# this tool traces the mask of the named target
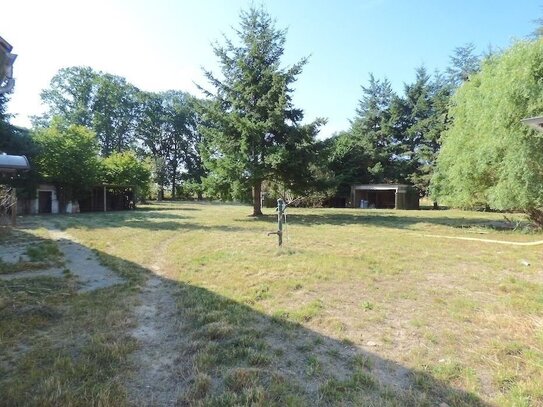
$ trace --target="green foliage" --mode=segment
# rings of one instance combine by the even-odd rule
[[[381,80],[376,79],[370,74],[368,87],[362,87],[362,98],[357,109],[357,116],[353,121],[350,131],[339,135],[334,142],[330,159],[331,168],[339,182],[339,192],[343,195],[347,194],[352,183],[377,183],[395,180],[393,159],[397,149],[397,144],[394,140],[394,135],[390,126],[392,100],[396,97],[387,79]]]
[[[194,98],[184,92],[172,91],[160,93],[143,92],[127,82],[126,78],[97,71],[87,67],[72,67],[61,69],[52,79],[49,88],[42,92],[42,99],[48,107],[47,114],[33,119],[36,127],[49,127],[52,117],[58,116],[66,123],[86,126],[94,131],[100,146],[102,156],[107,157],[112,154],[133,150],[139,145],[138,155],[151,155],[154,162],[154,179],[158,186],[162,197],[165,186],[171,185],[172,196],[176,196],[176,190],[184,180],[194,185],[201,185],[201,178],[205,174],[199,149],[201,138],[197,130],[199,119]]]
[[[102,155],[106,157],[114,152],[121,152],[130,148],[135,141],[134,126],[138,106],[136,100],[138,89],[127,82],[125,78],[115,75],[99,73],[95,79],[95,87],[94,98],[92,108],[92,128],[95,132],[100,142]]]
[[[89,67],[70,67],[60,69],[50,82],[49,88],[42,91],[41,98],[48,108],[48,112],[42,117],[35,118],[35,124],[41,124],[45,126],[50,122],[53,117],[62,117],[67,123],[92,127],[92,112],[94,101],[94,95],[96,91],[96,82],[99,74]]]
[[[477,72],[480,68],[480,57],[474,54],[475,48],[474,43],[468,43],[463,46],[457,47],[454,50],[450,58],[450,66],[446,69],[448,80],[453,87],[458,87],[468,80],[470,76]]]
[[[27,196],[34,194],[36,186],[39,180],[38,175],[32,165],[33,159],[38,152],[38,147],[33,141],[29,130],[11,125],[9,121],[10,117],[6,112],[8,99],[7,95],[3,94],[0,97],[0,153],[4,153],[12,155],[25,155],[29,160],[31,164],[31,170],[23,173],[20,172],[8,178],[3,178],[3,183],[10,185],[17,188],[17,196]]]
[[[399,159],[396,166],[397,170],[396,178],[400,181],[407,181],[415,186],[421,195],[427,195],[430,180],[434,170],[435,163],[440,147],[441,134],[445,131],[449,123],[448,114],[448,108],[452,87],[437,73],[434,78],[429,77],[426,68],[422,66],[416,69],[415,83],[405,85],[404,97],[395,99],[393,103],[393,128],[399,133],[396,137],[400,144]]]
[[[286,31],[277,29],[271,17],[262,9],[252,8],[241,13],[241,22],[238,34],[239,46],[226,38],[224,45],[215,44],[213,50],[219,61],[222,73],[221,79],[209,71],[204,71],[215,92],[207,92],[212,101],[202,105],[203,117],[201,128],[206,144],[203,154],[206,166],[213,174],[205,181],[210,189],[223,196],[230,195],[239,198],[245,196],[253,188],[253,215],[260,215],[260,191],[262,182],[266,180],[282,183],[294,190],[303,190],[306,182],[311,176],[308,164],[313,156],[314,138],[323,120],[319,120],[307,125],[301,125],[303,112],[292,105],[292,85],[308,60],[304,59],[290,67],[284,69],[280,66],[286,39]]]
[[[201,195],[201,178],[205,173],[201,159],[200,151],[201,135],[196,129],[200,119],[196,106],[196,99],[184,92],[170,91],[162,93],[139,92],[140,113],[137,120],[136,136],[143,144],[153,158],[155,169],[155,181],[159,186],[161,196],[166,184],[171,185],[173,197],[178,194],[179,185],[183,181],[189,183],[200,197]]]
[[[133,186],[137,188],[138,193],[145,196],[148,192],[151,175],[151,168],[148,162],[137,157],[135,153],[130,151],[119,153],[114,153],[108,157],[102,160],[103,176],[106,183],[124,186]]]
[[[485,205],[502,210],[513,210],[538,211],[543,205],[543,139],[540,134],[522,124],[520,119],[540,115],[543,110],[543,40],[518,42],[501,55],[485,61],[480,72],[474,75],[457,92],[451,112],[454,118],[454,124],[446,134],[439,158],[437,171],[432,181],[433,195],[454,206],[471,207]]]
[[[379,80],[370,75],[368,87],[362,87],[363,94],[357,109],[357,116],[352,122],[351,129],[334,137],[328,141],[329,167],[337,184],[337,195],[348,196],[352,183],[378,183],[411,182],[424,194],[427,188],[436,152],[439,148],[439,137],[445,126],[449,89],[438,75],[433,81],[423,66],[416,70],[416,79],[414,83],[405,85],[404,95],[399,96],[394,93],[388,80]]]
[[[50,124],[52,117],[61,117],[66,123],[85,126],[92,129],[99,141],[102,155],[107,156],[115,151],[119,152],[127,149],[134,143],[134,121],[137,114],[137,108],[136,97],[138,90],[121,77],[96,71],[89,67],[71,67],[61,69],[52,79],[49,88],[43,91],[41,95],[42,100],[48,107],[48,111],[44,116],[35,118],[34,124],[45,128]]]
[[[416,187],[421,196],[428,195],[430,181],[434,172],[437,155],[440,149],[442,133],[447,129],[451,121],[448,113],[450,98],[454,88],[466,80],[479,69],[480,59],[474,52],[474,45],[468,44],[454,50],[446,75],[437,72],[431,77],[424,66],[417,68],[414,83],[404,84],[404,92],[399,95],[394,93],[388,79],[380,80],[370,74],[368,85],[362,87],[362,96],[350,129],[333,137],[325,142],[325,151],[328,158],[328,186],[333,185],[337,195],[345,197],[349,195],[350,185],[357,183],[411,183]]]
[[[34,132],[33,139],[39,147],[40,151],[35,160],[36,167],[43,178],[47,181],[63,187],[67,199],[77,198],[94,185],[98,180],[100,165],[98,157],[98,146],[94,133],[85,127],[78,125],[68,125],[59,120],[55,119],[50,127],[40,129]]]
[[[6,94],[0,94],[0,151],[7,154],[32,156],[37,152],[37,147],[33,142],[28,131],[28,130],[11,125],[9,121],[10,117],[6,112],[7,108],[8,98]]]

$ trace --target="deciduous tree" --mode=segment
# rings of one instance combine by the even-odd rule
[[[102,177],[104,182],[124,186],[130,186],[135,187],[137,195],[144,195],[148,192],[151,175],[151,168],[148,162],[140,158],[132,151],[124,151],[126,152],[114,153],[104,159],[101,164],[102,168]]]
[[[46,127],[50,124],[52,117],[59,117],[66,123],[85,126],[93,130],[98,138],[102,155],[107,156],[115,151],[120,152],[130,148],[134,140],[134,131],[137,108],[136,97],[138,90],[122,77],[95,71],[88,67],[70,67],[61,69],[52,79],[49,88],[43,91],[41,96],[48,109],[44,116],[35,118],[34,123],[39,126]]]
[[[485,61],[480,72],[472,76],[456,93],[451,113],[454,118],[453,126],[446,132],[438,161],[437,171],[432,180],[433,195],[451,205],[465,207],[488,206],[502,210],[524,210],[537,222],[543,222],[543,136],[521,123],[521,119],[541,115],[543,108],[543,38],[532,42],[525,41],[517,43],[501,55]]]
[[[41,176],[47,181],[53,183],[62,191],[66,200],[77,199],[99,181],[100,165],[98,154],[99,150],[95,134],[85,126],[64,123],[59,119],[53,119],[50,127],[39,129],[33,133],[33,137],[40,150],[34,161]]]

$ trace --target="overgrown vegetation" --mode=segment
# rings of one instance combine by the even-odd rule
[[[3,396],[2,405],[74,405],[87,404],[122,405],[127,398],[120,381],[127,366],[127,355],[134,349],[137,343],[126,334],[129,324],[131,298],[125,290],[117,288],[86,295],[76,295],[69,279],[47,278],[35,278],[23,280],[0,281],[0,288],[2,303],[0,307],[0,341],[1,345],[0,388]]]
[[[522,123],[521,119],[540,115],[543,108],[541,82],[543,78],[543,40],[519,42],[501,55],[488,59],[483,65],[481,72],[474,76],[460,88],[455,97],[451,113],[454,118],[454,124],[444,137],[444,144],[438,160],[438,169],[433,182],[434,194],[448,204],[470,208],[487,205],[498,210],[521,210],[526,212],[539,227],[543,227],[543,170],[543,140],[539,134]]]
[[[1,405],[78,405],[82,404],[121,405],[126,404],[126,392],[122,384],[122,376],[128,367],[128,355],[136,348],[136,341],[128,335],[134,301],[133,283],[138,281],[138,270],[132,266],[130,284],[79,295],[76,291],[78,285],[72,273],[66,272],[60,277],[31,277],[0,280],[0,392],[2,396]],[[41,237],[42,231],[27,229],[16,234],[18,239],[25,237],[29,242],[25,252],[30,262],[2,263],[2,272],[30,271],[58,263],[60,253],[55,243]]]
[[[416,67],[414,81],[405,84],[402,91],[394,90],[387,79],[370,74],[368,82],[362,86],[361,97],[350,127],[327,140],[317,141],[315,137],[325,119],[303,124],[303,110],[293,105],[293,85],[307,62],[305,58],[290,67],[281,66],[287,36],[264,9],[252,7],[240,13],[240,26],[235,39],[212,45],[222,72],[204,71],[210,82],[203,101],[176,90],[158,93],[140,91],[121,76],[97,71],[90,67],[70,67],[59,70],[41,96],[48,110],[34,121],[34,141],[26,130],[10,126],[6,108],[7,96],[0,96],[0,151],[29,155],[38,171],[7,181],[17,186],[19,194],[34,197],[37,184],[44,180],[57,183],[59,196],[80,195],[77,189],[86,189],[97,182],[135,184],[141,192],[162,199],[168,187],[172,198],[204,198],[253,202],[254,215],[260,215],[261,189],[265,189],[269,198],[303,195],[303,204],[310,206],[346,206],[350,188],[353,183],[412,183],[423,198],[432,190],[436,209],[438,199],[453,206],[525,211],[537,225],[543,222],[540,168],[543,158],[538,155],[540,137],[519,123],[523,117],[540,114],[540,67],[541,39],[536,35],[497,54],[478,55],[472,43],[453,49],[448,67],[433,74],[424,66]],[[94,167],[98,152],[105,160],[105,173],[98,177]],[[95,146],[89,146],[90,138],[81,135],[92,131]],[[149,170],[156,188],[149,188]],[[439,171],[434,173],[439,155]]]
[[[159,259],[165,282],[171,281],[179,312],[168,319],[181,327],[177,357],[185,372],[178,401],[196,405],[237,405],[241,404],[280,405],[435,405],[444,402],[450,405],[537,405],[543,402],[540,384],[543,377],[541,345],[541,270],[538,248],[453,239],[466,237],[517,242],[536,240],[540,236],[497,227],[504,220],[500,214],[453,211],[415,211],[290,209],[287,245],[280,253],[265,233],[274,228],[274,217],[246,218],[247,207],[200,204],[152,205],[134,212],[83,215],[73,218],[57,218],[58,225],[98,252],[103,261],[130,278],[128,288],[141,284],[141,269],[150,273]],[[82,296],[67,295],[59,306],[56,290],[43,304],[55,308],[55,322],[37,321],[37,332],[13,324],[11,337],[40,348],[32,332],[51,337],[39,366],[28,369],[11,345],[5,349],[12,355],[11,370],[0,386],[18,379],[22,382],[9,393],[12,401],[30,390],[37,401],[52,397],[48,387],[30,385],[52,371],[65,399],[104,400],[122,403],[124,392],[119,375],[130,376],[130,351],[136,346],[129,339],[134,290],[117,288]],[[77,357],[71,346],[92,347],[92,360]],[[19,301],[11,288],[3,293],[3,301]],[[61,364],[53,356],[60,345],[66,349]],[[77,372],[72,380],[65,376],[65,369]],[[70,329],[71,334],[62,340],[63,329]],[[84,373],[89,380],[79,381]]]

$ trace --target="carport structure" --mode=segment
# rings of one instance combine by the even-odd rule
[[[417,191],[409,185],[403,184],[360,184],[351,186],[351,207],[356,208],[394,209],[419,209],[419,197]]]
[[[14,176],[19,171],[25,171],[30,169],[29,160],[24,156],[1,154],[0,153],[0,225],[12,224],[11,225],[16,226],[17,201],[15,188],[8,185],[5,185],[1,182],[2,178]]]

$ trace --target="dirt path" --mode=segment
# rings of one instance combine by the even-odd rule
[[[135,310],[135,314],[138,325],[132,332],[132,336],[138,340],[140,347],[132,356],[132,362],[137,368],[127,385],[129,398],[134,405],[151,406],[170,406],[177,405],[180,397],[185,390],[191,369],[187,365],[188,358],[184,356],[184,341],[182,324],[178,316],[176,301],[174,297],[175,286],[162,277],[163,272],[160,260],[170,241],[166,240],[160,244],[156,254],[157,261],[150,267],[156,275],[149,277],[141,293],[140,304]]]
[[[57,241],[60,250],[63,254],[66,261],[66,266],[72,273],[76,275],[81,285],[79,292],[85,292],[107,287],[122,283],[124,280],[111,270],[101,264],[97,256],[93,251],[81,244],[72,236],[65,232],[55,229],[49,229],[49,233],[52,238]]]
[[[62,268],[58,267],[13,273],[0,275],[0,279],[5,280],[9,280],[21,278],[30,278],[47,276],[50,277],[63,277],[65,269],[69,270],[77,279],[79,284],[78,292],[87,292],[123,283],[125,281],[111,270],[101,264],[99,259],[93,251],[81,244],[72,236],[65,232],[49,227],[48,232],[51,238],[56,241],[65,261],[65,267]],[[16,258],[20,258],[26,249],[25,245],[14,246],[13,252],[17,254]],[[34,243],[30,241],[25,244],[30,245]]]

